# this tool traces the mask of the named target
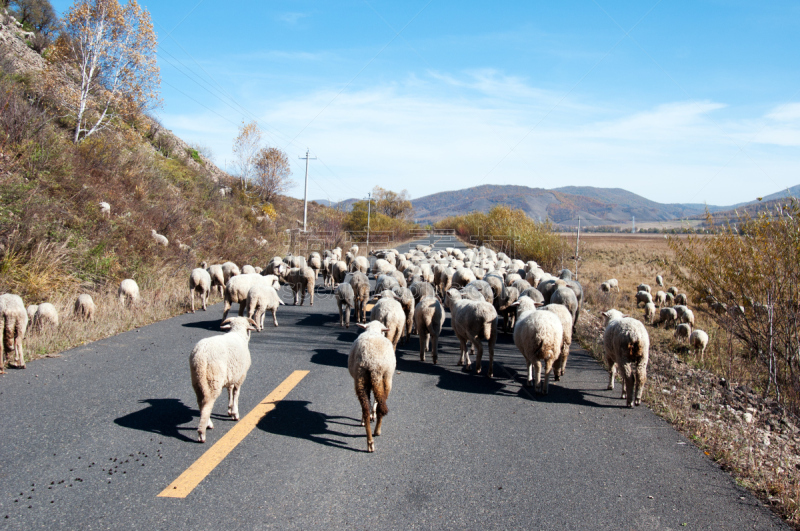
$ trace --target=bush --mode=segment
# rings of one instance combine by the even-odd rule
[[[793,199],[788,203],[762,212],[755,217],[746,214],[720,228],[716,235],[669,239],[677,257],[670,267],[686,288],[693,301],[701,305],[713,320],[743,347],[736,354],[757,362],[763,371],[763,395],[772,395],[796,412],[800,410],[800,281],[800,203]]]
[[[447,218],[436,223],[435,227],[441,229],[454,229],[460,238],[476,245],[483,245],[504,252],[513,258],[518,258],[524,261],[535,260],[543,269],[553,271],[560,268],[563,257],[569,252],[565,241],[553,231],[553,226],[550,222],[540,223],[531,219],[521,210],[503,206],[496,206],[489,213],[475,212],[466,215]]]

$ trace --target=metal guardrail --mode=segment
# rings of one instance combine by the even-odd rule
[[[395,242],[395,235],[394,231],[369,231],[369,242],[370,246],[377,245],[385,245],[389,246]],[[345,231],[345,243],[350,244],[367,244],[367,231]]]

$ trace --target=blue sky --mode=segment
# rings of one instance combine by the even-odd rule
[[[297,185],[290,194],[301,198],[304,163],[297,158],[307,150],[319,159],[311,162],[309,198],[337,200],[365,196],[375,184],[398,191],[406,188],[412,197],[484,184],[515,184],[547,188],[572,185],[624,188],[659,202],[734,204],[800,184],[800,3],[789,1],[638,1],[490,2],[433,0],[324,2],[243,0],[233,2],[141,0],[152,16],[158,36],[164,106],[156,112],[162,122],[185,140],[210,146],[218,165],[232,167],[231,144],[241,121],[259,120],[267,142],[288,152]],[[72,2],[57,0],[52,3],[62,13]]]

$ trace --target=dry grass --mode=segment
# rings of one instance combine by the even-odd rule
[[[795,528],[800,529],[800,432],[793,419],[773,400],[761,397],[766,375],[758,364],[741,355],[740,346],[717,327],[703,309],[690,303],[696,317],[696,327],[708,331],[709,345],[702,361],[690,353],[687,344],[673,339],[673,331],[646,325],[651,339],[650,363],[644,401],[651,409],[674,425],[735,477],[738,482],[751,490]],[[672,285],[663,260],[673,258],[664,236],[592,234],[581,239],[580,280],[584,287],[587,311],[578,327],[578,336],[583,346],[598,358],[602,357],[602,322],[600,312],[615,308],[643,320],[643,311],[635,305],[635,287],[644,282],[656,292],[655,275],[662,274],[667,288]],[[620,285],[620,293],[600,293],[599,283],[615,277]]]

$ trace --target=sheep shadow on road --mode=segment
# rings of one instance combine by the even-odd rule
[[[222,319],[213,319],[215,320],[204,321],[200,321],[185,323],[181,326],[192,328],[197,328],[206,330],[211,331],[221,331],[220,327],[222,323]],[[229,315],[236,316],[232,311]]]
[[[144,431],[189,442],[196,441],[180,432],[185,431],[195,432],[197,426],[187,427],[179,427],[192,421],[200,415],[198,410],[190,408],[177,398],[164,398],[162,399],[149,399],[141,400],[140,403],[145,403],[149,405],[143,409],[115,419],[114,423],[123,427]]]
[[[320,365],[335,367],[348,368],[348,360],[349,354],[343,353],[333,349],[314,349],[315,354],[310,358],[310,362]]]
[[[338,438],[359,438],[364,437],[364,428],[359,426],[360,420],[348,417],[327,415],[310,409],[311,402],[305,401],[298,401],[284,400],[276,403],[274,410],[259,421],[257,427],[266,432],[279,435],[308,440],[323,445],[358,452],[362,451],[351,446]],[[358,435],[329,430],[329,424],[336,424],[361,429]]]

